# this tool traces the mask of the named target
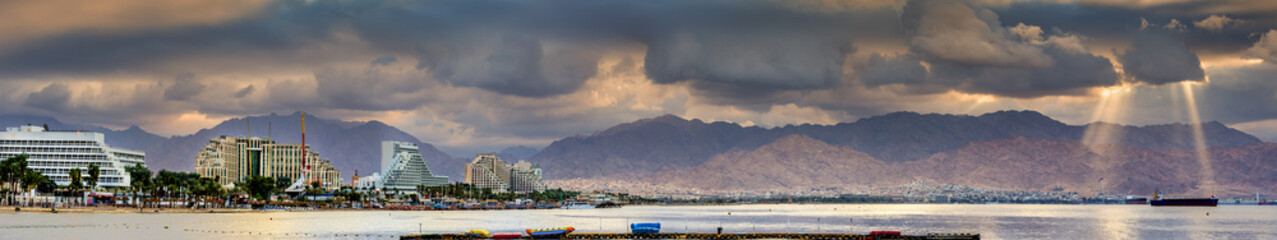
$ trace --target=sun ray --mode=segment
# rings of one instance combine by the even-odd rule
[[[1194,148],[1197,159],[1201,167],[1201,175],[1203,179],[1199,185],[1200,188],[1209,188],[1213,189],[1215,186],[1214,171],[1207,150],[1207,145],[1205,141],[1204,132],[1195,99],[1194,93],[1192,88],[1194,84],[1187,82],[1182,82],[1181,87],[1183,91],[1191,126],[1194,139]]]

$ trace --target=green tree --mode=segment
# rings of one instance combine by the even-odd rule
[[[269,177],[261,176],[250,176],[245,185],[246,189],[250,196],[260,200],[269,201],[270,196],[277,191],[276,183],[275,180]]]
[[[28,155],[24,153],[7,158],[0,163],[0,172],[7,185],[9,185],[10,193],[8,199],[11,205],[14,200],[13,196],[20,192],[23,192],[22,188],[26,186],[23,183],[25,176],[28,171],[27,164]]]
[[[38,172],[33,171],[28,173],[30,175],[35,176],[34,179],[35,183],[34,187],[40,192],[47,193],[51,193],[56,190],[58,186],[51,180],[46,177],[42,174]]]
[[[140,203],[141,199],[137,196],[139,192],[144,192],[153,188],[152,185],[152,172],[147,168],[139,163],[125,168],[130,177],[130,188],[134,197],[134,204]],[[143,204],[139,204],[138,207],[141,208]]]
[[[80,168],[72,168],[69,172],[70,182],[67,187],[67,188],[71,190],[72,194],[76,195],[78,198],[82,196],[79,192],[84,186],[82,180],[82,173]]]
[[[100,176],[100,166],[94,163],[90,163],[88,166],[88,171],[89,177],[86,181],[90,190],[97,188],[97,184]]]

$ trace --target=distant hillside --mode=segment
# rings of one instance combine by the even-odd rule
[[[637,180],[664,185],[719,190],[776,190],[821,187],[892,186],[916,180],[998,189],[1053,191],[1058,187],[1065,191],[1092,195],[1101,190],[1108,193],[1148,195],[1155,191],[1178,196],[1244,195],[1257,190],[1268,192],[1277,191],[1277,143],[1258,143],[1243,146],[1212,148],[1209,157],[1213,172],[1204,173],[1193,152],[1180,150],[1158,150],[1109,144],[1088,146],[1076,141],[1043,140],[1020,137],[971,143],[953,150],[937,153],[920,160],[890,164],[848,147],[830,145],[802,135],[791,135],[751,151],[734,151],[714,156],[701,166]],[[1218,185],[1204,185],[1208,175],[1213,175]],[[1102,186],[1099,178],[1105,179]]]
[[[735,151],[715,156],[703,164],[689,171],[676,171],[660,179],[669,179],[668,183],[678,185],[703,189],[728,190],[763,190],[798,189],[812,187],[838,187],[852,185],[882,185],[907,183],[911,178],[893,171],[888,164],[869,155],[847,147],[830,145],[803,135],[791,135],[751,151]]]
[[[902,112],[867,118],[855,122],[832,125],[803,125],[766,129],[721,122],[707,123],[697,120],[687,120],[670,115],[618,125],[589,136],[573,136],[556,141],[531,158],[542,165],[548,179],[581,178],[608,176],[650,176],[664,171],[687,170],[702,164],[714,156],[736,150],[752,150],[786,136],[799,134],[837,146],[846,146],[889,163],[897,163],[919,160],[938,153],[955,149],[974,142],[1019,138],[1046,140],[1077,141],[1083,137],[1087,126],[1068,125],[1032,111],[1002,111],[978,116],[935,114],[923,114]],[[1191,129],[1186,123],[1138,127],[1118,125],[1109,125],[1122,136],[1109,143],[1158,150],[1192,150]],[[1261,142],[1258,138],[1215,122],[1202,125],[1209,146],[1238,146]]]

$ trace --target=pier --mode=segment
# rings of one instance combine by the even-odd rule
[[[871,240],[875,239],[896,240],[976,240],[980,238],[978,234],[938,234],[916,235],[874,235],[843,233],[725,233],[721,234],[711,233],[660,233],[642,234],[620,233],[573,233],[569,234],[551,237],[537,237],[523,236],[515,239],[697,239],[712,240],[757,239],[801,239],[824,240]],[[400,240],[429,240],[452,239],[491,239],[493,238],[473,236],[457,233],[459,234],[415,234],[400,236]]]

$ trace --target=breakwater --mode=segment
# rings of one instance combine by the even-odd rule
[[[871,235],[843,233],[725,233],[721,234],[711,233],[660,233],[642,234],[620,233],[572,233],[564,235],[549,237],[536,237],[524,236],[515,239],[654,239],[692,239],[715,240],[756,239],[800,239],[823,240],[872,240],[876,239],[887,240],[979,240],[979,234],[939,234],[917,235]],[[453,239],[493,239],[488,237],[481,237],[462,234],[411,234],[400,237],[401,240],[430,240]]]

